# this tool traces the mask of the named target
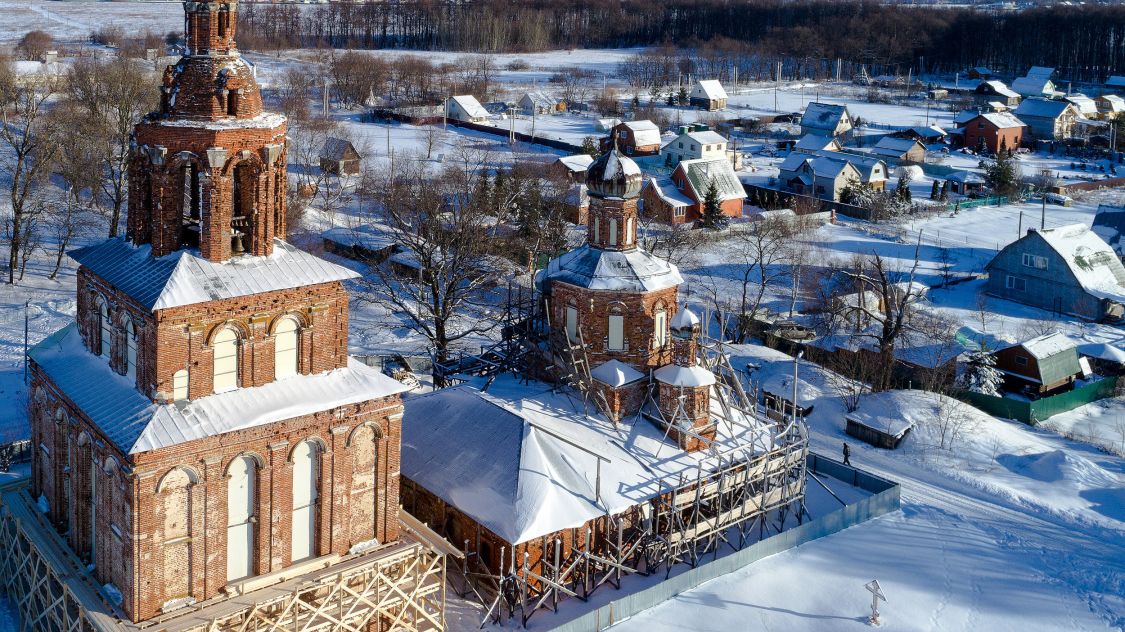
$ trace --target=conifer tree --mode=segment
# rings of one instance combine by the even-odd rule
[[[729,218],[725,216],[722,212],[717,185],[712,178],[705,195],[701,223],[704,228],[721,229],[726,227],[729,223]]]

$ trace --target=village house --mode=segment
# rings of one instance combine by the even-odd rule
[[[851,162],[845,159],[838,159],[815,155],[793,153],[780,165],[779,182],[783,188],[799,194],[812,196],[829,201],[840,201],[842,191],[852,183],[861,181],[862,175]]]
[[[343,176],[359,175],[361,168],[361,156],[350,141],[334,137],[328,137],[325,142],[319,157],[320,166],[323,172]]]
[[[163,626],[179,614],[206,617],[204,603],[225,608],[223,617],[249,626],[256,592],[347,560],[349,570],[365,567],[374,574],[389,551],[420,561],[420,548],[401,528],[398,495],[402,384],[348,356],[349,297],[343,282],[359,275],[286,243],[286,117],[263,110],[260,88],[235,46],[236,4],[223,2],[184,3],[187,54],[164,72],[160,107],[135,126],[128,171],[130,195],[126,233],[70,252],[78,264],[75,320],[29,350],[29,418],[35,446],[30,492],[65,547],[82,562],[57,571],[98,584],[128,622],[142,622],[161,615]],[[413,590],[385,576],[380,590]],[[379,620],[372,608],[354,621]]]
[[[576,154],[560,157],[551,163],[547,170],[552,177],[564,178],[572,182],[584,182],[587,169],[594,159],[593,157],[587,154]]]
[[[873,148],[871,153],[883,159],[887,159],[903,163],[921,164],[925,162],[926,152],[925,146],[917,140],[898,138],[887,136],[879,140]]]
[[[691,106],[710,111],[722,109],[727,107],[728,95],[718,80],[699,80],[695,85],[689,94],[689,101]]]
[[[951,173],[946,176],[946,180],[950,183],[950,189],[952,193],[968,196],[981,193],[984,191],[986,183],[982,175],[974,171],[960,170]]]
[[[1019,119],[1026,124],[1030,135],[1039,140],[1059,140],[1073,137],[1078,112],[1074,105],[1064,100],[1052,100],[1037,98],[1025,99],[1014,112]]]
[[[1021,145],[1026,125],[1022,120],[1009,113],[980,113],[966,122],[962,129],[963,146],[979,152],[986,151],[991,154],[995,154],[1002,149],[1008,151],[1013,151]]]
[[[1089,97],[1082,94],[1074,94],[1063,97],[1063,100],[1074,106],[1080,116],[1090,119],[1096,119],[1100,118],[1100,113],[1096,101]]]
[[[801,135],[813,134],[823,136],[846,139],[851,137],[853,128],[853,120],[845,105],[835,105],[816,102],[810,102],[801,117]]]
[[[978,66],[968,70],[966,74],[968,79],[983,80],[991,79],[993,72],[988,67]]]
[[[609,136],[601,140],[601,150],[605,152],[616,146],[625,154],[631,156],[657,155],[660,151],[662,142],[660,130],[655,124],[647,120],[620,122],[611,128]]]
[[[1100,117],[1104,120],[1111,120],[1121,117],[1125,110],[1125,98],[1115,94],[1108,94],[1097,97],[1095,101]]]
[[[810,153],[815,153],[823,151],[831,151],[838,152],[843,150],[843,146],[835,137],[812,134],[807,134],[797,141],[793,149],[795,152]]]
[[[1104,85],[1104,89],[1107,91],[1114,92],[1125,91],[1125,76],[1109,76]]]
[[[482,124],[487,122],[491,116],[487,110],[482,106],[474,96],[470,95],[460,95],[450,97],[446,103],[446,116],[451,119],[476,124]]]
[[[1052,97],[1058,95],[1054,83],[1049,79],[1041,77],[1021,77],[1014,80],[1011,85],[1011,90],[1025,98],[1037,98]]]
[[[698,221],[702,216],[706,196],[709,188],[714,184],[718,196],[720,208],[723,214],[732,218],[741,216],[746,193],[729,160],[725,157],[686,160],[679,163],[669,179],[680,195],[673,194],[667,187],[667,181],[650,180],[643,197],[645,215],[664,222],[676,224]],[[692,203],[686,207],[682,205],[684,197]]]
[[[1005,375],[1003,389],[1008,392],[1043,397],[1071,390],[1083,373],[1076,345],[1068,336],[1059,332],[1052,332],[993,352],[995,367]]]
[[[1091,230],[1099,236],[1106,244],[1110,246],[1122,261],[1125,262],[1125,241],[1123,237],[1125,233],[1125,206],[1117,206],[1106,204],[1099,204],[1092,223]]]
[[[661,150],[665,165],[674,166],[685,160],[727,158],[727,139],[703,125],[681,126],[678,136],[665,144]]]
[[[878,157],[842,152],[819,151],[815,155],[833,160],[850,162],[859,174],[859,183],[866,187],[876,191],[884,191],[889,177],[889,171],[886,163]]]
[[[523,94],[518,103],[519,110],[524,116],[547,115],[557,114],[565,110],[565,104],[552,96],[543,92],[537,91],[532,91]]]
[[[1002,249],[985,268],[990,273],[985,291],[1001,298],[1034,306],[1060,314],[1068,314],[1094,321],[1119,319],[1125,315],[1125,267],[1114,250],[1089,228],[1080,223],[1051,229],[1029,229],[1026,235]]]
[[[986,105],[992,102],[998,102],[1006,106],[1011,107],[1018,105],[1021,99],[1020,95],[998,80],[982,81],[974,90],[974,101],[979,105]]]
[[[902,138],[916,140],[925,145],[939,143],[943,141],[948,134],[943,128],[934,125],[928,126],[918,126],[895,132],[890,135],[896,138]]]

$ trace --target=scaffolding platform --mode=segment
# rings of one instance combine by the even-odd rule
[[[48,630],[52,632],[212,632],[257,631],[308,632],[401,630],[410,632],[441,631],[445,626],[444,619],[446,556],[454,548],[404,511],[401,515],[403,539],[365,552],[334,559],[330,565],[312,565],[311,570],[290,576],[281,571],[275,583],[253,591],[210,599],[134,624],[104,594],[96,580],[43,515],[29,495],[26,479],[0,489],[0,593],[10,597],[19,612],[22,630]],[[268,582],[270,577],[259,577],[255,584]]]

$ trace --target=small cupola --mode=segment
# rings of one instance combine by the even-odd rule
[[[640,169],[634,161],[623,155],[615,147],[594,161],[588,169],[586,182],[590,197],[590,206],[587,219],[588,236],[587,240],[590,246],[604,250],[632,250],[637,247],[638,199],[643,179]]]
[[[598,157],[587,169],[586,178],[586,184],[590,195],[594,197],[605,198],[635,199],[640,195],[643,182],[642,174],[638,165],[630,158],[621,154],[616,147]]]

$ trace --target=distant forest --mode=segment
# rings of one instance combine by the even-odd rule
[[[711,47],[729,51],[741,77],[767,78],[780,60],[784,76],[821,76],[834,72],[837,58],[854,70],[861,63],[870,73],[951,72],[982,64],[1004,73],[1021,74],[1030,65],[1056,66],[1062,78],[1094,82],[1110,74],[1125,74],[1125,5],[1059,6],[1004,13],[846,1],[724,0],[372,0],[312,5],[242,3],[240,7],[240,41],[245,47],[263,49],[322,46],[364,49],[399,48],[485,52],[523,52],[564,48],[604,48],[669,45],[684,48]]]

